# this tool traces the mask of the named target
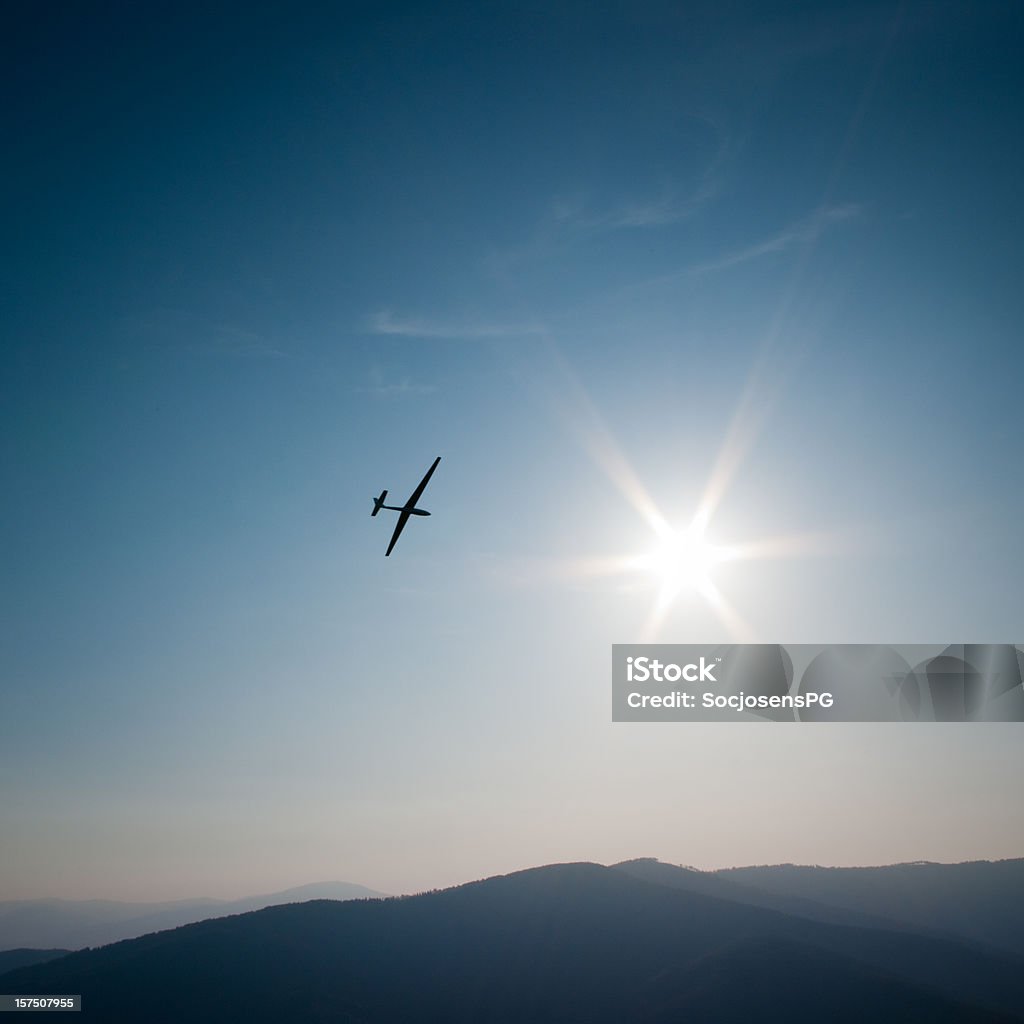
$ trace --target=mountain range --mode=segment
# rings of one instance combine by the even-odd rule
[[[13,970],[3,976],[0,987],[9,992],[81,994],[90,1019],[105,1021],[281,1021],[386,1024],[409,1021],[568,1022],[663,1024],[691,1020],[726,1022],[771,1019],[801,1021],[1019,1021],[1024,1003],[1024,957],[1012,949],[1020,935],[1005,936],[995,915],[993,936],[981,920],[971,936],[956,932],[957,915],[928,913],[913,899],[895,907],[904,917],[822,901],[758,886],[734,872],[701,872],[643,859],[608,867],[587,863],[550,865],[416,896],[346,901],[314,900],[204,921]],[[968,892],[977,879],[977,865],[949,866],[945,894],[932,889],[932,898],[967,906],[955,890],[961,876]],[[1006,862],[1004,901],[1021,915],[1021,862]]]
[[[833,868],[784,865],[730,869],[716,872],[716,877],[786,901],[796,898],[837,911],[867,915],[874,919],[920,930],[930,930],[993,944],[1024,956],[1024,926],[1020,917],[1024,898],[1024,858],[992,862],[984,861],[949,864],[921,862],[880,867]]]
[[[160,902],[130,902],[124,901],[43,899],[0,902],[0,951],[21,947],[58,947],[77,949],[87,946],[99,946],[203,920],[262,909],[268,906],[319,899],[345,900],[380,896],[384,894],[359,885],[334,881],[301,886],[278,892],[229,901],[205,898]]]

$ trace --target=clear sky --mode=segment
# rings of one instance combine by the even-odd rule
[[[397,893],[557,860],[652,856],[706,867],[782,860],[846,864],[1024,856],[1024,726],[612,725],[609,645],[637,640],[892,643],[1021,642],[1022,428],[1024,11],[1017,2],[297,4],[51,5],[5,26],[0,549],[0,898],[234,896],[334,877]],[[713,542],[764,556],[717,564],[699,587],[661,571],[657,522],[684,529],[696,519]],[[370,518],[372,494],[404,499],[437,454],[444,458],[393,557],[383,558],[394,514]]]

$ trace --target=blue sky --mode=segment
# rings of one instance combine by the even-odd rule
[[[9,116],[3,255],[2,606],[0,896],[227,896],[336,876],[398,892],[558,859],[652,855],[703,866],[783,860],[847,863],[1021,855],[1019,727],[660,728],[609,723],[609,646],[652,632],[665,641],[1008,642],[1021,640],[1021,212],[1021,13],[1014,3],[676,4],[319,5],[73,9],[13,26],[3,78]],[[681,527],[705,508],[711,537],[729,545],[776,539],[771,558],[720,565],[714,583],[730,612],[683,592],[651,626],[658,574],[589,571],[656,545],[644,508]],[[436,454],[444,457],[424,500],[433,518],[412,523],[391,560],[383,560],[391,523],[369,517],[371,494],[409,492]]]

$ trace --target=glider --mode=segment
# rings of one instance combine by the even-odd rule
[[[373,499],[374,507],[371,516],[376,516],[381,509],[393,510],[400,513],[397,523],[386,552],[386,556],[390,555],[410,516],[429,516],[430,512],[415,507],[417,501],[421,496],[427,484],[441,459],[437,457],[404,506],[388,506],[383,504],[388,492],[384,489],[380,496]]]

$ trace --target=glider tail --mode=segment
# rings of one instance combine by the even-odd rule
[[[382,492],[379,497],[373,499],[374,503],[374,508],[370,516],[376,516],[380,510],[386,498],[388,492],[385,488]]]

